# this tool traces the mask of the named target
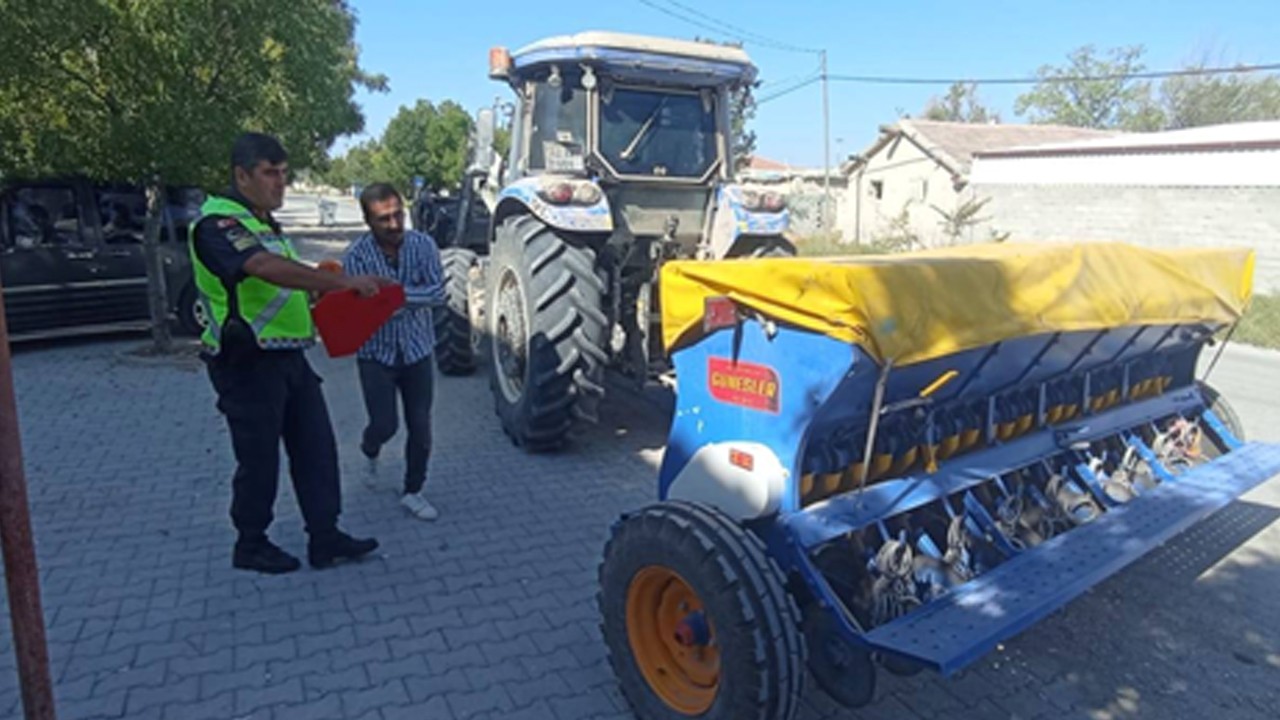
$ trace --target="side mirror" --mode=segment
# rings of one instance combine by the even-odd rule
[[[474,133],[474,146],[473,169],[487,169],[491,164],[491,158],[494,151],[495,127],[495,117],[492,109],[484,108],[477,113],[476,123]]]

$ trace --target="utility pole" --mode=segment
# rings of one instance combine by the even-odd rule
[[[830,136],[829,127],[830,123],[828,93],[828,76],[827,53],[824,48],[820,53],[820,74],[822,86],[822,95],[824,135],[824,174],[823,178],[824,198],[822,217],[823,230],[829,232],[832,226],[831,220],[832,206],[830,188]]]
[[[12,380],[11,361],[2,293],[0,293],[0,544],[2,550],[14,649],[17,661],[20,690],[25,720],[55,720],[55,714],[44,621],[40,600],[39,581],[31,529],[28,499],[23,467],[15,392]]]

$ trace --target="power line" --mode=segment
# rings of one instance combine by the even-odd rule
[[[1203,68],[1189,68],[1180,70],[1152,71],[1095,75],[1069,75],[1026,78],[922,78],[833,74],[828,76],[831,81],[873,84],[920,85],[935,84],[941,85],[962,84],[989,85],[1008,85],[1138,79],[1153,79],[1183,76],[1196,76],[1280,70],[1280,62],[1246,66]]]
[[[691,15],[702,18],[716,26],[723,32],[743,42],[751,42],[781,50],[811,54],[818,54],[820,50],[793,45],[764,36],[742,28],[698,10],[677,0],[665,0],[666,4],[677,8]],[[645,0],[640,1],[671,16],[680,18],[681,16]]]
[[[779,98],[814,84],[822,80],[821,75],[815,75],[787,88],[773,92],[755,101],[757,106]]]
[[[818,55],[820,67],[818,77],[775,93],[764,99],[763,103],[798,90],[816,81],[822,82],[822,103],[824,158],[824,202],[822,216],[822,225],[828,227],[827,210],[830,206],[830,115],[828,99],[828,60],[826,51],[787,44],[759,34],[747,31],[706,14],[677,0],[666,0],[667,6],[659,5],[649,0],[639,0],[644,4],[665,14],[691,24],[735,37],[741,43],[745,44],[749,42],[786,51]],[[677,12],[671,8],[680,8],[684,13]]]

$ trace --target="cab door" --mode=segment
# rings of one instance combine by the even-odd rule
[[[147,272],[143,248],[147,208],[145,193],[141,188],[130,186],[96,186],[85,190],[91,194],[90,208],[94,221],[90,226],[97,237],[96,270],[97,283],[93,293],[98,323],[134,323],[148,320],[150,316],[148,298]]]

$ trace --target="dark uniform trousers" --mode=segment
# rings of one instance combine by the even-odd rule
[[[251,351],[232,361],[219,357],[208,359],[208,372],[218,398],[217,407],[226,417],[238,466],[233,479],[232,519],[242,541],[254,541],[264,536],[273,518],[273,508],[277,493],[281,439],[289,456],[291,477],[307,531],[314,540],[334,532],[341,507],[336,444],[319,378],[300,349],[285,350]]]

